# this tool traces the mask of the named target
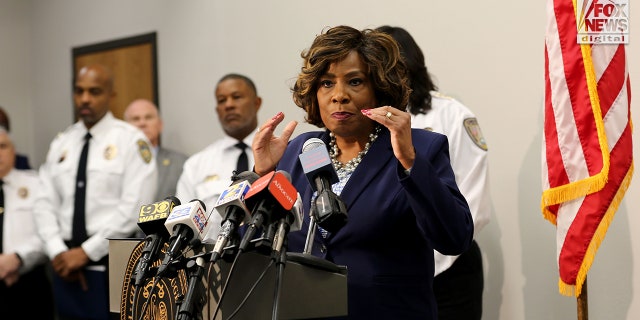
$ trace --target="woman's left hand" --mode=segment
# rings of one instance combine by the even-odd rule
[[[361,111],[364,115],[389,129],[391,137],[391,143],[395,156],[406,170],[412,167],[415,159],[415,150],[412,143],[411,130],[411,117],[409,113],[390,106],[385,106],[381,107],[368,109],[362,109]]]

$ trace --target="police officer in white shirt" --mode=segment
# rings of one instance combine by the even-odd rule
[[[412,127],[445,134],[448,138],[450,159],[459,189],[466,199],[470,208],[474,224],[474,237],[489,222],[492,209],[489,186],[487,146],[475,115],[464,105],[452,98],[441,95],[428,74],[423,53],[413,38],[407,31],[399,27],[383,26],[376,29],[392,36],[398,43],[408,69],[412,92],[407,110],[412,116]],[[435,267],[434,292],[438,305],[438,316],[439,320],[452,319],[482,319],[482,298],[484,283],[481,252],[475,239],[469,250],[459,256],[445,256],[434,250]]]
[[[22,170],[14,168],[15,156],[15,148],[5,127],[0,127],[0,186],[3,195],[0,207],[0,249],[0,309],[7,313],[11,310],[14,314],[18,314],[20,318],[53,320],[55,315],[53,301],[52,287],[46,269],[47,258],[44,252],[44,244],[36,233],[33,217],[33,208],[35,196],[39,183],[37,172],[33,170]]]
[[[238,159],[242,151],[236,145],[242,141],[246,146],[248,171],[252,169],[254,163],[251,148],[251,144],[258,125],[257,113],[261,106],[262,100],[257,93],[256,86],[250,78],[239,74],[227,74],[218,81],[215,92],[215,97],[217,102],[216,109],[219,121],[226,135],[192,156],[186,161],[177,184],[176,196],[183,202],[198,199],[205,203],[207,211],[211,212],[220,195],[231,183],[232,174],[236,170]],[[209,219],[209,228],[205,241],[218,236],[221,220],[220,213],[214,212]]]
[[[77,115],[80,120],[69,127],[52,141],[45,162],[40,169],[41,187],[42,191],[36,202],[35,215],[39,235],[46,243],[46,251],[52,263],[56,305],[61,319],[109,319],[109,305],[106,268],[109,248],[109,238],[120,238],[132,236],[138,229],[137,219],[140,206],[153,201],[157,180],[157,171],[150,148],[150,143],[141,130],[121,120],[115,118],[109,110],[109,103],[114,95],[112,74],[106,67],[99,65],[89,65],[80,69],[75,79],[73,96]],[[72,240],[76,187],[86,187],[85,214],[86,240]],[[86,163],[86,183],[76,182],[81,153],[87,133],[91,135],[89,139],[88,159]]]

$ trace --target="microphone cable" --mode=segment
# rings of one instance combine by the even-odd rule
[[[241,254],[239,254],[241,250],[240,248],[238,254],[234,257],[233,261],[229,270],[229,274],[228,274],[223,287],[220,297],[213,315],[212,320],[215,320],[220,309],[227,289],[228,288],[228,284],[235,269],[236,264],[240,255]]]
[[[231,279],[236,268],[237,262],[243,251],[240,247],[237,254],[234,258],[229,270],[229,273],[226,278],[220,297],[213,315],[212,320],[215,320],[220,309],[228,287]],[[237,314],[255,288],[260,282],[266,273],[266,272],[274,262],[271,260],[264,269],[248,293],[238,307],[234,311],[227,320],[231,319],[236,314]]]
[[[154,275],[152,286],[148,296],[143,305],[141,309],[141,313],[139,319],[140,320],[144,320],[145,316],[146,310],[149,304],[149,302],[154,292],[159,279],[159,277],[155,276]],[[135,297],[136,299],[137,295],[138,288],[135,288],[134,293],[134,299]],[[132,306],[132,318],[134,315],[134,311]]]
[[[240,310],[244,305],[253,292],[257,286],[262,280],[266,273],[269,269],[274,263],[272,259],[265,267],[258,278],[254,283],[241,302],[238,306],[233,312],[226,320],[231,320]]]

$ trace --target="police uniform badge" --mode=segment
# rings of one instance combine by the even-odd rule
[[[20,187],[18,190],[18,196],[23,199],[28,197],[29,193],[28,189],[25,187]]]
[[[472,141],[480,148],[485,151],[489,150],[488,149],[486,142],[483,136],[476,118],[466,118],[463,123],[466,130]]]
[[[146,141],[142,140],[144,139],[138,139],[137,143],[139,150],[140,155],[144,161],[145,163],[149,163],[152,159],[152,154],[149,146]]]
[[[104,152],[104,156],[106,160],[111,160],[115,158],[117,154],[117,147],[114,145],[111,145],[107,146]]]

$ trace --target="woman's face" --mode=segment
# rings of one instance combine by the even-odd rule
[[[359,110],[377,107],[373,86],[369,78],[367,65],[362,60],[356,51],[352,51],[342,60],[330,64],[326,73],[321,76],[317,93],[318,103],[322,120],[326,127],[336,135],[343,137],[367,137],[373,128],[373,122],[362,114]]]

